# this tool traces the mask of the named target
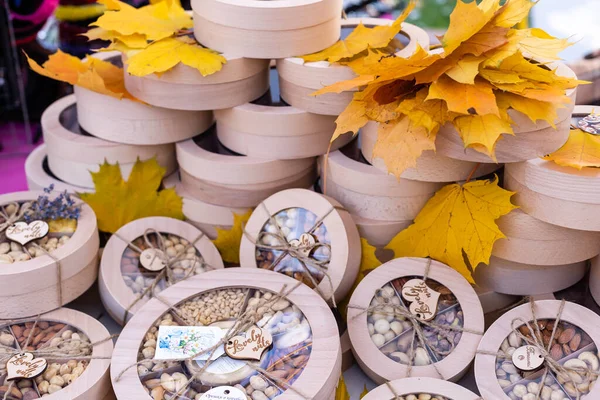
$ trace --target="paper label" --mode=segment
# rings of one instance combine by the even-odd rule
[[[158,336],[157,340],[158,346],[155,354],[154,359],[170,359],[187,358],[204,350],[209,349],[216,345],[226,335],[226,331],[217,327],[191,326],[159,326]],[[222,344],[214,353],[212,359],[214,360],[225,353]],[[209,360],[211,350],[194,358],[196,360]]]
[[[236,336],[229,340],[225,347],[225,351],[228,356],[235,359],[244,360],[254,360],[259,361],[263,353],[269,349],[273,342],[271,334],[267,331],[253,325],[244,335]]]
[[[539,349],[535,346],[528,345],[517,348],[512,355],[512,361],[515,366],[519,369],[523,371],[532,371],[537,369],[541,367],[544,362],[544,358]]]
[[[37,220],[28,224],[25,222],[17,222],[6,229],[6,237],[11,240],[17,242],[22,245],[24,245],[34,240],[45,237],[49,231],[49,226],[45,221]]]
[[[205,371],[212,374],[229,374],[234,373],[246,366],[248,364],[244,361],[232,359],[228,357],[221,357],[213,361],[212,361]],[[203,361],[197,360],[196,363],[201,369],[207,361]]]
[[[142,251],[140,255],[140,262],[142,266],[146,269],[150,271],[159,271],[165,268],[166,266],[164,253],[160,249],[149,248]]]
[[[47,361],[43,358],[34,358],[34,354],[26,352],[14,355],[7,361],[6,367],[8,374],[6,380],[21,379],[23,378],[28,379],[34,378],[44,372],[47,366]]]
[[[200,397],[200,400],[246,400],[247,398],[246,394],[242,391],[234,387],[228,386],[222,386],[211,389]]]
[[[441,295],[440,293],[430,288],[423,279],[411,279],[402,286],[402,296],[406,301],[410,302],[409,311],[420,320],[425,321],[430,321],[434,319],[437,312],[438,302]]]

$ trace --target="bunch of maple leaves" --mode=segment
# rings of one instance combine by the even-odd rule
[[[93,28],[85,34],[90,40],[95,39],[108,40],[112,42],[105,50],[118,50],[127,56],[128,73],[137,76],[144,76],[155,73],[160,74],[169,70],[180,63],[196,69],[205,77],[219,71],[226,62],[226,58],[213,50],[203,47],[194,40],[189,29],[193,27],[192,18],[181,6],[178,0],[165,0],[155,1],[151,4],[137,9],[127,4],[117,0],[99,0],[108,10],[92,24]]]
[[[373,155],[384,160],[389,171],[398,177],[408,168],[415,167],[417,159],[424,150],[435,150],[435,135],[443,125],[450,123],[458,131],[466,147],[475,149],[494,158],[494,149],[502,134],[513,134],[509,108],[524,113],[534,122],[541,120],[554,124],[557,109],[570,102],[564,90],[576,87],[579,81],[557,75],[553,69],[544,64],[550,60],[557,60],[559,52],[569,45],[567,40],[554,38],[539,29],[513,29],[514,25],[526,18],[534,3],[529,0],[509,0],[502,6],[498,0],[465,3],[459,0],[450,18],[450,27],[442,39],[443,52],[429,52],[418,46],[416,52],[407,58],[384,55],[371,45],[357,57],[346,63],[358,75],[354,79],[340,82],[317,91],[315,95],[361,89],[353,95],[352,101],[336,121],[337,127],[332,140],[347,132],[356,132],[370,120],[380,123]],[[397,31],[389,30],[391,40]],[[337,45],[348,51],[350,46]],[[349,58],[352,50],[343,55]]]

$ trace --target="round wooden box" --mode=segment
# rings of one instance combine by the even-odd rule
[[[303,59],[298,57],[289,57],[277,60],[277,68],[279,72],[279,81],[282,97],[288,104],[311,113],[336,116],[340,114],[351,101],[354,92],[330,93],[318,96],[310,95],[315,91],[338,82],[355,78],[356,74],[348,67],[323,61],[305,63]],[[430,42],[428,34],[417,26],[403,22],[400,36],[407,41],[405,47],[396,53],[396,57],[407,57],[413,54],[418,45],[427,50]],[[376,18],[350,18],[341,20],[341,29],[353,29],[360,23],[368,27],[390,25],[395,21],[390,19]]]
[[[25,170],[26,178],[29,190],[42,190],[53,185],[55,191],[66,191],[70,193],[94,192],[94,189],[72,185],[61,180],[50,170],[46,147],[48,145],[42,144],[37,147],[30,153],[25,162]]]
[[[125,73],[125,84],[128,91],[137,98],[155,106],[178,110],[214,110],[237,106],[258,98],[269,89],[269,60],[250,59],[223,54],[227,61],[219,72],[203,77],[198,70],[180,63],[159,76],[153,74],[142,77],[135,76]],[[124,60],[126,71],[127,66]]]
[[[515,367],[510,358],[516,349],[526,344],[513,330],[518,329],[525,335],[535,334],[525,325],[527,321],[535,332],[532,324],[537,320],[540,330],[540,334],[549,343],[561,305],[561,301],[553,300],[539,300],[534,303],[535,318],[533,317],[531,304],[524,304],[506,313],[492,324],[481,341],[475,361],[475,376],[478,388],[484,399],[493,399],[536,398],[537,391],[541,389],[540,398],[590,400],[600,398],[600,385],[590,385],[588,389],[580,385],[580,396],[576,395],[571,379],[583,381],[577,372],[570,370],[569,376],[558,376],[549,370],[543,385],[548,389],[540,388],[545,368],[536,371],[522,372]],[[598,315],[584,307],[567,301],[564,306],[550,352],[553,358],[564,368],[589,368],[596,371],[600,369],[596,344],[600,342],[600,333],[598,329],[600,322]]]
[[[81,400],[109,398],[112,391],[109,372],[110,359],[114,345],[106,328],[94,318],[81,312],[66,308],[60,308],[33,318],[7,321],[0,325],[0,335],[3,345],[16,351],[23,350],[31,329],[38,333],[30,337],[28,350],[33,351],[34,357],[37,352],[52,351],[55,355],[41,355],[48,361],[48,367],[38,378],[16,380],[7,399],[36,399],[44,396],[49,400]],[[0,394],[4,396],[10,383],[6,379],[6,370],[4,364],[0,368]],[[55,346],[74,346],[68,350],[58,350]],[[72,351],[77,355],[69,357],[68,351]],[[29,391],[34,392],[36,396],[26,395]],[[77,356],[82,356],[83,360],[77,360]],[[54,351],[47,348],[53,346]]]
[[[372,245],[376,247],[385,247],[398,233],[407,228],[412,224],[413,220],[398,221],[372,220],[353,215],[352,217],[358,229],[360,236],[368,241]]]
[[[138,102],[126,99],[119,99],[94,92],[78,86],[73,86],[77,102],[78,119],[81,127],[94,136],[102,139],[119,143],[143,145],[155,145],[169,143],[173,143],[190,138],[208,129],[213,122],[212,111],[191,111],[175,110],[147,105],[142,102]],[[121,65],[121,52],[101,52],[93,56]]]
[[[484,314],[490,313],[496,311],[503,309],[517,302],[521,297],[512,295],[504,294],[496,292],[489,288],[479,283],[473,287],[477,294],[482,306]]]
[[[222,144],[233,151],[252,157],[269,159],[274,157],[279,160],[295,159],[313,157],[327,153],[332,135],[335,130],[335,117],[310,113],[298,108],[290,106],[280,101],[276,103],[268,94],[261,99],[235,107],[215,112],[218,139]],[[349,142],[352,138],[352,134],[348,133],[337,138],[331,145],[331,150],[336,150]]]
[[[570,264],[590,259],[600,253],[600,233],[570,229],[550,224],[539,220],[527,214],[520,209],[516,209],[499,218],[497,224],[506,237],[497,241],[494,245],[492,254],[497,257],[506,260],[525,264],[550,265]]]
[[[344,205],[353,215],[371,220],[388,221],[412,221],[426,203],[444,184],[396,178],[383,172],[364,161],[358,148],[358,141],[355,140],[340,150],[332,153],[327,157],[321,157],[321,173],[325,194],[334,198]]]
[[[567,140],[569,136],[570,120],[575,104],[577,89],[569,89],[566,93],[571,99],[571,103],[562,108],[557,108],[556,130],[545,121],[534,123],[525,115],[512,109],[507,112],[513,122],[514,135],[504,134],[498,142],[495,148],[496,161],[492,160],[490,157],[471,148],[465,149],[463,141],[453,126],[448,124],[441,128],[436,137],[436,145],[437,153],[447,157],[466,161],[488,163],[511,163],[524,161],[542,157],[559,149]],[[547,65],[556,70],[557,75],[576,78],[576,76],[570,68],[564,64],[556,62]]]
[[[163,217],[149,217],[133,221],[120,228],[116,235],[112,235],[105,246],[100,266],[99,285],[102,302],[109,313],[122,326],[149,300],[150,294],[143,295],[145,290],[155,282],[161,271],[151,271],[141,266],[140,255],[136,248],[144,249],[150,246],[144,242],[144,235],[150,228],[153,233],[147,234],[150,240],[154,239],[153,248],[160,248],[159,240],[156,236],[156,231],[163,237],[167,256],[172,259],[185,252],[181,261],[176,261],[171,268],[170,280],[160,279],[154,290],[155,294],[192,274],[198,274],[208,270],[224,268],[223,261],[217,249],[207,236],[191,224],[175,219]]]
[[[347,333],[347,329],[345,332],[341,334],[340,339],[341,344],[342,360],[342,372],[346,371],[354,365],[354,357],[352,351],[351,344],[348,332]]]
[[[264,354],[258,365],[271,376],[284,365],[287,371],[277,373],[279,380],[277,385],[261,372],[257,372],[245,362],[241,362],[241,366],[228,367],[227,373],[216,374],[209,371],[201,374],[191,388],[196,394],[225,383],[243,390],[251,386],[263,392],[264,397],[256,395],[252,398],[269,398],[265,393],[282,400],[298,400],[308,398],[318,400],[332,400],[341,371],[341,356],[339,335],[334,318],[325,302],[305,285],[296,286],[297,282],[290,278],[273,272],[254,269],[223,269],[192,277],[162,292],[161,297],[169,304],[178,305],[178,314],[183,316],[184,320],[180,320],[178,316],[169,314],[169,307],[157,299],[150,300],[125,327],[117,342],[111,365],[111,376],[117,398],[130,400],[151,399],[145,386],[152,386],[147,382],[166,373],[174,376],[175,371],[183,374],[186,381],[191,377],[190,367],[194,370],[199,369],[196,362],[168,362],[169,367],[163,370],[157,369],[151,359],[155,350],[148,343],[148,338],[155,337],[153,325],[200,325],[213,324],[225,329],[243,313],[256,309],[255,303],[263,304],[265,299],[283,291],[286,295],[278,305],[269,305],[259,316],[266,312],[261,325],[273,334],[274,347]],[[228,292],[235,294],[225,299],[228,305],[231,300],[240,305],[239,311],[229,313],[225,316],[200,320],[185,310],[191,305],[195,304],[205,296],[212,294],[218,296]],[[269,309],[280,308],[286,306],[278,315],[285,317],[292,311],[298,320],[293,324],[278,324]],[[142,364],[139,373],[135,368],[125,369],[140,359],[149,359],[147,364]],[[187,398],[199,398],[192,393],[187,392]],[[223,355],[221,362],[234,361]],[[294,367],[287,369],[289,361],[294,361]]]
[[[591,294],[594,299],[596,303],[600,304],[600,256],[596,256],[595,258],[591,260],[591,264],[589,282],[589,286]]]
[[[340,38],[340,24],[342,12],[342,0],[279,0],[275,2],[265,2],[258,0],[192,0],[192,7],[194,14],[194,35],[199,42],[217,51],[239,55],[243,57],[265,59],[276,59],[317,52],[334,44]]]
[[[56,248],[52,249],[49,244],[45,251],[50,251],[51,257],[40,249],[30,250],[31,245],[25,245],[29,253],[40,251],[41,255],[25,261],[16,261],[10,264],[3,256],[0,266],[0,316],[4,319],[26,317],[46,312],[64,305],[77,298],[91,286],[97,277],[99,240],[95,213],[87,204],[82,203],[76,229],[67,240],[59,244],[60,236],[68,236],[70,233],[49,233],[46,238],[36,241],[41,247],[51,240],[56,240]],[[29,191],[0,195],[0,205],[4,207],[12,203],[20,203],[33,201],[46,193]],[[15,242],[12,249],[2,254],[7,254],[16,260],[19,255],[11,251],[24,253],[22,247]],[[0,238],[4,243],[8,242],[3,231]],[[57,195],[53,193],[47,195],[51,200]]]
[[[481,264],[477,267],[473,275],[476,282],[485,286],[499,293],[523,296],[544,294],[565,289],[575,284],[585,276],[587,269],[587,262],[583,261],[556,265],[543,265],[519,263],[491,256],[489,265]]]
[[[371,271],[360,283],[350,299],[347,316],[348,330],[355,358],[363,371],[377,383],[408,377],[409,371],[407,364],[411,362],[409,355],[411,342],[415,345],[413,365],[409,373],[416,377],[429,377],[452,381],[456,381],[463,376],[473,359],[484,329],[484,316],[481,304],[473,288],[458,272],[439,262],[418,258],[396,258]],[[419,323],[425,336],[433,339],[427,341],[425,349],[417,338],[413,340],[413,330],[411,322],[394,310],[395,305],[409,310],[400,294],[402,288],[406,281],[415,278],[422,279],[429,265],[429,270],[427,283],[432,289],[445,294],[440,297],[434,322],[439,328],[426,327]],[[458,326],[468,331],[460,332],[448,330],[448,335],[441,335],[441,328],[447,325]],[[382,310],[368,308],[377,304],[382,304]],[[438,340],[433,340],[438,332]],[[448,341],[453,340],[454,346]],[[449,353],[444,356],[439,353]]]
[[[342,208],[338,202],[330,198],[305,189],[289,189],[275,194],[264,200],[254,211],[245,227],[246,233],[242,239],[240,247],[240,264],[242,268],[266,268],[292,276],[314,288],[316,283],[316,291],[326,299],[340,301],[348,294],[358,273],[361,255],[360,237],[349,212]],[[293,245],[295,239],[301,240],[304,234],[311,237],[313,243],[304,245],[309,253],[304,255],[309,261],[299,258],[297,254],[262,246]],[[314,266],[319,263],[324,266],[320,269]]]
[[[206,203],[193,197],[180,182],[179,173],[176,172],[163,180],[163,185],[167,188],[175,188],[179,196],[183,197],[183,212],[188,222],[195,226],[207,235],[211,239],[217,239],[217,234],[216,228],[230,230],[234,224],[234,214],[242,215],[248,212],[250,208],[232,208]]]
[[[419,181],[432,182],[448,182],[465,181],[477,166],[477,168],[471,177],[475,178],[489,174],[502,167],[498,164],[483,164],[478,166],[475,162],[466,161],[449,158],[430,150],[431,151],[424,151],[418,159],[416,167],[405,170],[402,174],[402,178]],[[388,173],[388,170],[383,159],[379,158],[373,158],[373,151],[377,138],[378,123],[370,121],[360,130],[360,146],[361,152],[367,162],[383,172]]]
[[[436,379],[421,377],[414,377],[394,380],[375,388],[368,393],[363,399],[368,400],[419,400],[423,399],[440,400],[480,400],[481,398],[477,395],[463,387],[447,381]]]
[[[580,170],[570,167],[560,166],[551,161],[547,161],[538,158],[529,161],[507,165],[505,172],[505,185],[507,189],[516,191],[515,200],[525,212],[538,219],[551,224],[573,229],[589,231],[600,231],[600,168],[584,168]],[[593,106],[577,106],[573,118],[580,118],[592,112]]]
[[[316,180],[316,164],[314,158],[309,158],[293,160],[277,160],[242,156],[227,149],[218,142],[215,133],[212,129],[210,133],[206,133],[195,138],[176,144],[177,157],[180,167],[180,174],[183,187],[195,198],[207,203],[226,207],[239,208],[254,207],[270,195],[284,189],[296,187],[308,188],[313,185]]]
[[[48,165],[52,172],[60,179],[72,185],[94,189],[94,185],[90,172],[97,172],[100,165],[106,161],[113,164],[118,162],[124,179],[128,177],[137,159],[145,160],[156,157],[158,163],[165,168],[167,174],[171,174],[177,167],[174,144],[154,145],[129,145],[106,141],[92,136],[81,130],[78,120],[75,95],[70,95],[56,101],[45,110],[42,116],[41,123],[48,156]]]

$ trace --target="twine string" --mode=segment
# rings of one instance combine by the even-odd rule
[[[514,318],[511,322],[512,333],[529,345],[536,347],[540,354],[544,360],[543,364],[546,367],[536,395],[536,400],[540,400],[543,389],[546,385],[545,380],[550,371],[554,372],[557,378],[560,376],[573,384],[576,395],[576,400],[580,400],[582,394],[578,387],[582,382],[577,383],[573,377],[572,373],[576,373],[583,379],[582,375],[586,377],[583,383],[590,382],[600,376],[600,372],[591,370],[589,367],[584,368],[580,367],[566,367],[553,358],[550,353],[551,346],[557,332],[557,328],[561,320],[562,315],[566,302],[563,298],[561,302],[554,320],[554,324],[547,348],[543,342],[543,336],[541,332],[535,309],[535,300],[531,297],[529,300],[532,321],[527,321],[519,317]],[[511,360],[513,358],[500,351],[493,352],[482,350],[478,350],[477,354],[496,356],[498,359]],[[519,329],[521,326],[526,326],[531,336],[524,335]],[[533,329],[530,323],[533,323]]]
[[[16,202],[12,202],[6,205],[0,206],[0,215],[4,220],[4,222],[0,223],[0,233],[4,231],[9,227],[23,218],[23,217],[31,207],[31,203],[27,202],[21,205]],[[9,206],[13,206],[13,211],[9,214],[5,209]]]
[[[53,358],[66,359],[79,361],[97,359],[111,359],[111,356],[100,356],[84,355],[89,349],[92,354],[95,346],[110,340],[118,336],[118,334],[108,336],[107,338],[94,342],[80,342],[80,347],[77,348],[78,353],[65,352],[61,346],[73,342],[75,339],[67,339],[62,341],[57,345],[50,345],[37,350],[26,350],[34,334],[36,328],[41,317],[39,314],[34,321],[27,338],[21,349],[14,348],[6,345],[0,344],[1,353],[0,358],[0,364],[4,364],[7,370],[8,362],[13,356],[25,353],[30,353],[37,357],[42,357],[49,356]],[[7,400],[17,380],[11,380],[3,397],[2,400]],[[25,320],[12,320],[5,323],[12,325]]]
[[[162,362],[175,361],[191,361],[200,356],[206,354],[210,355],[198,371],[194,372],[192,376],[175,394],[175,398],[181,396],[195,381],[199,380],[202,375],[215,360],[212,359],[215,353],[220,347],[225,345],[234,337],[245,332],[251,327],[256,324],[256,317],[252,309],[248,309],[239,315],[235,322],[227,331],[223,338],[218,342],[212,346],[187,357],[167,359],[146,359],[133,363],[122,370],[116,377],[115,381],[119,381],[128,370],[149,361],[158,361]],[[295,388],[284,380],[274,375],[252,362],[245,361],[246,365],[275,383],[286,390],[289,390],[306,400],[310,400],[310,398],[302,393],[299,389]],[[283,285],[282,289],[261,306],[266,308],[264,315],[269,311],[274,311],[273,307],[279,300],[284,299],[303,283],[298,282],[287,291],[287,285]],[[174,305],[169,305],[168,313],[177,309]],[[182,320],[185,325],[189,326],[185,320]]]
[[[274,215],[269,211],[263,201],[261,205],[266,213],[269,217],[269,222],[276,230],[276,232],[268,232],[264,231],[259,233],[257,238],[252,237],[245,229],[243,231],[244,235],[252,244],[258,248],[283,252],[273,262],[270,267],[274,270],[285,257],[289,255],[299,261],[302,268],[302,273],[312,284],[315,289],[326,301],[330,299],[334,308],[338,307],[335,299],[333,282],[329,272],[328,267],[331,257],[331,245],[326,243],[321,243],[292,245],[287,239],[281,228],[277,222]],[[327,279],[331,294],[329,298],[323,292],[320,287],[309,268],[310,267],[314,268]],[[338,206],[333,206],[324,215],[317,219],[311,228],[305,233],[311,235],[322,225],[325,219],[335,210],[346,210]],[[322,260],[318,260],[311,256],[318,248],[324,248],[328,250],[326,259]],[[264,238],[270,238],[275,239],[276,245],[264,243]]]
[[[195,244],[205,236],[202,232],[192,241],[186,245],[172,257],[167,255],[165,241],[161,234],[153,228],[149,228],[144,231],[143,238],[148,248],[158,250],[162,253],[162,260],[166,266],[155,276],[152,282],[141,291],[124,311],[123,321],[126,323],[131,310],[136,305],[147,295],[152,298],[157,298],[162,302],[168,306],[170,305],[156,293],[156,288],[163,279],[168,287],[175,283],[185,280],[194,275],[198,264],[211,270],[217,269],[215,267],[205,262],[204,257],[199,258],[202,261],[194,260],[189,261],[194,263],[187,270],[182,278],[176,280],[173,274],[173,270],[186,254],[190,248],[194,248]],[[116,232],[112,234],[126,243],[129,247],[140,254],[144,251],[139,247]],[[157,237],[158,248],[155,247],[149,237],[153,232]],[[158,252],[154,252],[154,258],[149,262],[153,263],[156,257],[161,257]]]
[[[375,313],[387,315],[399,316],[403,317],[411,323],[412,327],[412,336],[411,341],[407,355],[409,359],[406,376],[410,378],[416,355],[415,342],[418,341],[423,349],[429,348],[432,352],[438,356],[444,357],[450,354],[456,347],[454,341],[456,332],[467,333],[482,336],[483,332],[463,327],[450,325],[445,325],[439,324],[433,321],[425,321],[420,319],[409,311],[403,303],[397,305],[389,303],[381,303],[377,302],[377,304],[366,308],[356,305],[351,304],[347,307],[360,310],[360,312],[351,319],[356,319],[366,313]],[[446,351],[427,345],[427,340],[423,327],[428,327],[444,338],[450,344],[450,348]],[[427,351],[425,352],[430,363],[440,378],[445,379],[435,362]],[[427,281],[431,266],[432,260],[427,258],[427,263],[424,270],[423,280]],[[383,289],[377,289],[375,295],[376,299]]]

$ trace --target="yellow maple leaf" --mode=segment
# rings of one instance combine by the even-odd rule
[[[225,57],[210,49],[204,48],[197,44],[195,40],[185,37],[178,38],[168,38],[154,42],[144,49],[138,52],[127,59],[128,68],[127,72],[132,75],[139,76],[145,76],[154,73],[162,73],[181,63],[196,69],[204,76],[209,75],[221,70],[222,66],[226,61]]]
[[[121,35],[115,31],[108,31],[102,28],[95,27],[88,30],[84,35],[90,40],[103,40],[107,41],[111,40],[120,42],[126,46],[132,49],[142,49],[148,46],[148,42],[145,35],[136,33],[129,35]]]
[[[510,201],[513,193],[498,186],[498,177],[493,179],[469,182],[464,184],[450,184],[439,190],[426,204],[417,216],[414,223],[394,237],[385,248],[394,251],[395,257],[430,257],[452,267],[473,284],[472,271],[481,263],[488,263],[495,241],[505,237],[496,224],[498,218],[516,208]],[[464,262],[467,258],[469,265]]]
[[[88,57],[83,61],[76,57],[69,55],[59,50],[56,53],[52,54],[46,62],[41,66],[27,56],[27,60],[31,69],[41,75],[57,80],[82,87],[96,92],[121,99],[123,97],[135,100],[133,96],[127,92],[124,85],[123,70],[109,62],[92,57]]]
[[[363,391],[360,396],[360,399],[364,398],[368,393],[369,391],[367,389],[366,385],[364,385]]]
[[[114,233],[122,226],[136,219],[153,216],[162,216],[180,219],[185,219],[182,210],[183,202],[174,189],[164,189],[159,191],[160,186],[166,170],[159,165],[155,158],[144,161],[136,160],[127,182],[122,177],[118,163],[113,165],[106,162],[101,165],[98,172],[91,172],[95,188],[95,193],[79,193],[80,198],[91,206],[97,217],[99,231]]]
[[[471,55],[468,55],[458,61],[456,65],[444,73],[455,81],[464,84],[475,85],[475,78],[479,73],[479,66],[484,59],[483,57],[479,57]]]
[[[334,398],[334,400],[350,400],[350,396],[347,389],[343,376],[343,374],[341,374],[339,379]]]
[[[428,132],[426,128],[414,124],[409,117],[404,116],[399,121],[395,121],[385,124],[380,124],[377,135],[377,139],[373,151],[373,157],[383,159],[387,167],[389,172],[399,178],[402,173],[407,169],[416,166],[416,161],[423,151],[435,149],[435,136],[437,129],[433,132]]]
[[[447,104],[448,110],[462,114],[476,114],[480,115],[491,114],[499,115],[499,111],[491,85],[481,79],[473,85],[460,83],[447,76],[443,76],[431,84],[429,91],[428,99],[439,99],[444,100]]]
[[[555,104],[549,102],[531,99],[508,92],[500,92],[496,94],[498,104],[501,109],[506,109],[511,108],[527,115],[530,120],[535,123],[538,121],[545,121],[554,127],[554,123],[557,118],[557,108]]]
[[[496,115],[492,114],[486,115],[477,115],[461,116],[454,119],[452,123],[459,133],[466,148],[470,147],[475,149],[488,155],[495,160],[494,151],[496,145],[502,134],[514,134],[511,124],[507,121]]]
[[[558,165],[572,167],[580,170],[585,167],[600,167],[600,136],[591,134],[580,129],[572,129],[566,143],[558,150],[543,158],[546,160],[552,161]]]
[[[111,3],[119,7],[113,6],[111,10],[107,11],[89,26],[95,26],[110,32],[114,32],[120,35],[125,36],[137,34],[145,36],[147,40],[151,41],[163,39],[171,36],[183,29],[191,28],[193,24],[191,17],[175,2],[169,1],[165,1],[137,9],[125,3],[115,0],[111,0]]]
[[[447,55],[457,49],[462,43],[470,38],[477,33],[488,24],[500,6],[498,0],[485,0],[478,5],[476,1],[466,3],[462,0],[458,0],[456,6],[451,15],[449,27],[442,39],[442,44]]]
[[[252,214],[252,210],[250,210],[246,213],[241,215],[234,213],[234,223],[231,229],[216,228],[217,232],[217,238],[213,242],[219,251],[224,261],[229,263],[238,264],[240,263],[239,252],[240,245],[243,234],[244,225],[246,224]]]
[[[305,62],[326,61],[331,63],[352,57],[368,49],[381,49],[387,47],[388,45],[401,30],[401,25],[406,19],[417,3],[415,0],[411,0],[402,13],[391,25],[387,25],[370,27],[366,27],[361,23],[350,33],[346,39],[340,40],[333,45],[319,52],[308,55],[302,57]]]
[[[49,232],[54,233],[74,233],[76,229],[77,225],[77,219],[57,219],[55,220],[47,220],[49,228]]]

